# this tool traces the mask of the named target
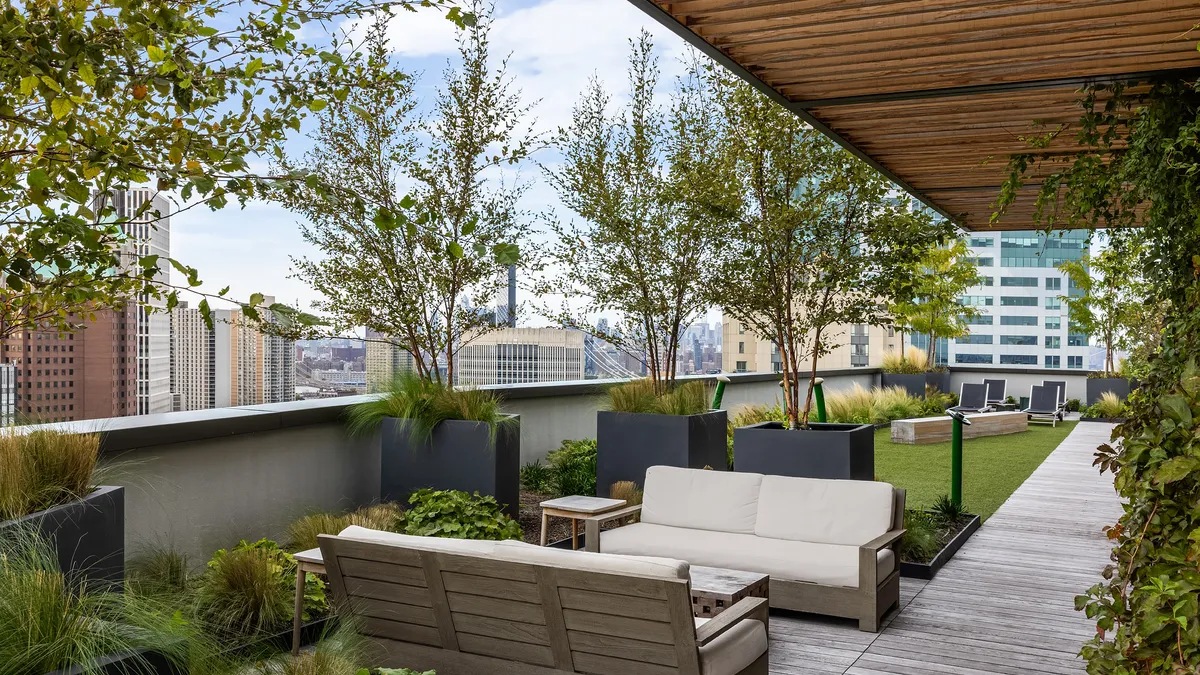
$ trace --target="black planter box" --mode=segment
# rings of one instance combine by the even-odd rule
[[[981,526],[981,518],[976,515],[971,515],[969,520],[966,524],[933,558],[929,563],[915,563],[903,561],[898,561],[901,577],[929,580],[933,579],[936,574]]]
[[[1087,378],[1086,383],[1086,405],[1091,405],[1099,401],[1103,393],[1110,391],[1114,393],[1122,400],[1126,400],[1135,386],[1131,380],[1124,378]]]
[[[759,424],[738,428],[734,432],[734,463],[736,471],[784,476],[835,479],[874,480],[874,425],[812,423],[809,430],[786,430],[781,422],[765,422]]]
[[[932,387],[943,393],[951,393],[951,374],[948,372],[937,372],[929,371],[924,374],[924,382],[926,387]],[[922,398],[924,395],[924,391],[922,391]]]
[[[907,390],[909,394],[918,398],[924,398],[926,381],[926,374],[903,374],[881,373],[881,387],[890,387],[897,386],[902,387]]]
[[[519,514],[520,421],[497,425],[494,433],[489,424],[483,422],[452,420],[442,421],[427,439],[415,443],[408,431],[408,420],[386,417],[382,426],[380,481],[380,496],[383,501],[405,501],[418,489],[456,490],[493,496],[502,504],[505,512],[516,519]]]
[[[612,484],[619,481],[632,481],[642,488],[647,467],[659,465],[701,469],[707,466],[715,470],[728,470],[727,437],[727,412],[722,409],[689,416],[599,411],[597,415],[597,496],[607,497]]]
[[[9,528],[33,528],[51,543],[57,554],[60,567],[72,581],[92,583],[121,583],[124,579],[124,565],[125,511],[124,488],[120,486],[101,486],[82,499],[57,506],[13,520],[0,522],[0,536]]]

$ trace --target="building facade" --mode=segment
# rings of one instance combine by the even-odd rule
[[[366,392],[377,392],[385,390],[396,375],[414,370],[413,358],[410,353],[389,342],[387,337],[375,331],[368,329],[366,335],[364,363]]]
[[[1088,369],[1090,350],[1088,336],[1072,329],[1063,297],[1076,293],[1066,275],[1056,268],[1059,263],[1081,259],[1089,252],[1087,231],[1071,231],[1050,235],[1033,230],[993,233],[972,233],[965,237],[977,264],[982,283],[968,292],[960,302],[980,309],[980,316],[970,319],[970,335],[938,345],[939,360],[951,366],[989,365],[1006,367]]]
[[[552,328],[502,328],[480,335],[461,347],[455,359],[456,384],[481,385],[584,380],[585,361],[584,357],[585,337],[581,331]]]
[[[826,329],[827,340],[834,345],[829,352],[818,359],[817,368],[823,370],[878,366],[885,352],[898,348],[900,337],[890,328],[865,325],[837,325]],[[781,358],[775,345],[769,340],[759,339],[754,332],[739,321],[728,319],[722,325],[722,338],[721,367],[724,372],[782,372]]]

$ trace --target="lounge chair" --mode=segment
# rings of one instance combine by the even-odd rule
[[[986,399],[989,406],[996,406],[1004,403],[1006,395],[1006,380],[1002,379],[984,379],[983,383],[987,388],[987,395]]]
[[[1060,418],[1060,409],[1058,403],[1058,396],[1057,387],[1045,385],[1033,385],[1031,387],[1028,407],[1024,411],[1028,416],[1030,421],[1050,421],[1053,427],[1056,423]]]
[[[978,413],[987,412],[990,408],[988,401],[988,387],[984,384],[976,384],[962,383],[960,391],[959,404],[948,409],[952,411]]]
[[[1065,419],[1066,405],[1066,381],[1043,381],[1042,385],[1057,389],[1056,400],[1059,411],[1059,420]]]

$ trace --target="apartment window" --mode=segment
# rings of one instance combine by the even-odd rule
[[[959,301],[963,306],[992,306],[994,301],[991,296],[962,296]]]
[[[1061,329],[1061,317],[1057,316],[1049,316],[1045,318],[1045,323],[1044,328],[1051,330],[1057,330]]]
[[[744,354],[744,350],[745,344],[744,342],[739,342],[738,345],[738,353],[740,354]]]
[[[992,287],[994,284],[994,278],[990,276],[979,277],[979,283],[976,285],[983,287]]]
[[[1038,277],[1001,277],[1001,287],[1038,287]]]
[[[736,372],[746,372],[747,368],[747,361],[737,361],[735,365]]]
[[[964,320],[964,323],[968,325],[985,325],[989,326],[993,325],[993,316],[989,315],[978,315],[980,316],[969,317]]]
[[[994,266],[994,257],[969,257],[965,259],[970,263],[972,263],[979,267],[990,267]]]
[[[1045,309],[1050,310],[1061,310],[1061,299],[1057,297],[1045,297]]]
[[[1011,306],[1034,307],[1038,306],[1038,299],[1035,297],[1011,296],[1002,296],[1000,299],[1001,306]]]
[[[966,354],[960,353],[955,355],[955,362],[962,364],[993,364],[993,354]]]
[[[1060,356],[1056,355],[1046,355],[1044,358],[1044,364],[1046,368],[1061,368]]]
[[[1067,356],[1067,367],[1071,369],[1083,369],[1083,356]]]
[[[993,335],[977,334],[970,334],[966,336],[958,338],[955,340],[957,344],[984,344],[989,345],[993,344]]]
[[[1036,355],[1010,354],[1001,354],[999,363],[1002,365],[1037,365],[1038,360]]]
[[[738,325],[738,334],[740,335],[744,335],[745,333],[745,326],[744,324],[739,322]]]
[[[1001,335],[999,344],[1004,345],[1029,346],[1037,346],[1037,336]]]
[[[1046,290],[1061,290],[1062,282],[1061,277],[1047,277],[1045,280],[1045,286]]]
[[[1079,334],[1068,334],[1068,347],[1079,347],[1088,346],[1088,336]]]
[[[1034,316],[1001,316],[1001,325],[1014,326],[1036,326],[1038,323],[1038,317]]]
[[[1044,337],[1044,345],[1046,349],[1061,349],[1061,336],[1048,336],[1050,335]]]
[[[970,247],[977,248],[990,247],[994,246],[994,238],[990,237],[971,237],[968,242]]]

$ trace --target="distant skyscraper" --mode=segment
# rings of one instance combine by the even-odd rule
[[[376,392],[384,390],[395,376],[403,372],[408,372],[414,369],[412,354],[387,341],[387,337],[369,328],[366,332],[365,355],[364,359],[366,388],[368,392]]]

